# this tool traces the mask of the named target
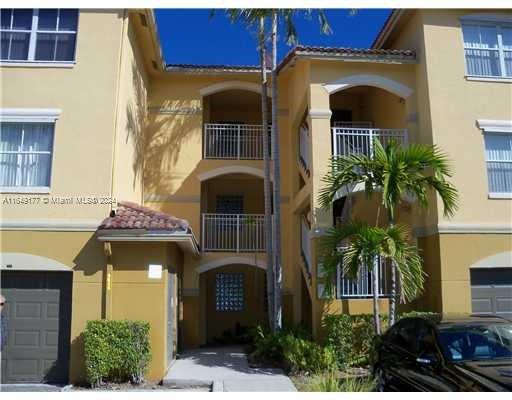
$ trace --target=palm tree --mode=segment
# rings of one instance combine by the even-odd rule
[[[294,17],[301,12],[307,18],[311,18],[314,10],[308,9],[303,10],[287,9],[231,9],[226,12],[232,22],[242,20],[248,27],[259,26],[259,32],[258,39],[260,51],[260,58],[262,73],[262,89],[264,80],[266,83],[266,70],[265,49],[266,43],[265,20],[271,17],[271,52],[272,56],[271,89],[271,100],[272,104],[271,117],[272,124],[271,129],[271,144],[272,158],[274,167],[273,172],[273,212],[274,218],[272,226],[271,238],[272,246],[270,255],[268,247],[266,248],[267,262],[267,271],[270,271],[269,260],[273,261],[273,276],[271,281],[268,280],[271,273],[267,272],[267,278],[268,286],[272,285],[273,298],[269,305],[273,304],[273,319],[272,330],[278,330],[282,329],[282,282],[281,249],[280,204],[280,166],[278,115],[277,59],[278,24],[280,20],[286,25],[286,40],[288,44],[297,44],[297,33],[294,22]],[[331,29],[323,10],[316,10],[320,24],[321,32],[325,34],[331,33]],[[262,99],[262,114],[265,119],[266,102],[264,108]],[[270,202],[270,197],[265,193],[266,198],[265,203]],[[270,185],[270,181],[266,181],[264,185]],[[265,169],[269,167],[265,163]],[[267,219],[267,207],[265,215]],[[266,231],[266,240],[268,236]]]
[[[374,327],[377,335],[381,333],[378,296],[379,281],[378,270],[380,262],[391,262],[396,266],[402,285],[401,295],[405,301],[409,301],[417,297],[423,288],[424,276],[421,260],[416,247],[410,244],[406,228],[401,225],[396,225],[383,228],[369,225],[363,222],[350,221],[343,225],[330,228],[322,238],[320,243],[323,256],[322,261],[325,272],[328,277],[336,276],[338,266],[342,265],[342,272],[348,279],[356,279],[359,273],[361,265],[366,265],[372,274]],[[326,293],[332,293],[332,279],[327,279],[326,284]]]
[[[320,192],[320,202],[323,207],[330,207],[339,190],[347,185],[364,184],[366,195],[371,196],[377,190],[382,192],[381,204],[387,212],[388,224],[390,228],[394,226],[397,207],[405,197],[413,198],[417,200],[421,208],[426,209],[429,205],[429,192],[438,194],[443,204],[444,216],[451,217],[458,208],[458,194],[456,188],[445,179],[452,176],[447,155],[440,151],[438,147],[418,144],[402,147],[396,140],[392,140],[384,147],[377,138],[373,143],[374,148],[373,157],[363,154],[355,154],[331,158],[330,172],[322,180],[327,184]],[[396,271],[397,267],[393,261],[391,271],[390,325],[395,322],[396,312],[397,282]],[[399,276],[398,283],[402,284]]]

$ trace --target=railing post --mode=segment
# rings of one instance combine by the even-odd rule
[[[239,241],[240,237],[240,214],[237,214],[236,225],[236,249],[237,253],[240,252],[240,245]]]
[[[369,129],[369,144],[370,148],[369,149],[370,157],[373,158],[374,152],[373,134],[373,129]]]
[[[203,250],[205,250],[207,246],[206,247],[205,236],[205,216],[206,215],[202,214],[202,230],[201,234],[202,238],[202,244]]]
[[[241,125],[237,125],[237,158],[239,161],[240,157],[240,139],[241,129]]]

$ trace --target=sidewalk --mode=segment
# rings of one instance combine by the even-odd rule
[[[281,369],[271,368],[251,368],[248,363],[247,356],[242,347],[236,346],[189,350],[181,354],[180,358],[176,360],[163,380],[164,386],[173,386],[183,388],[187,387],[191,388],[199,386],[211,386],[213,391],[238,392],[269,392],[296,391],[294,385]]]

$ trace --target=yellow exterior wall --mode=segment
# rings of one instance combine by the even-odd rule
[[[142,188],[144,161],[144,137],[147,120],[147,93],[149,81],[139,43],[140,39],[136,36],[136,15],[130,15],[126,12],[124,17],[120,55],[117,88],[118,92],[117,105],[114,117],[116,126],[115,135],[113,177],[113,194],[117,200],[129,200],[142,204],[143,200]]]
[[[173,345],[167,341],[168,274],[169,266],[171,266],[171,255],[181,251],[174,245],[167,245],[163,243],[112,243],[112,255],[113,275],[111,279],[112,285],[111,293],[112,299],[112,319],[142,320],[150,323],[150,341],[152,358],[149,371],[147,376],[149,380],[157,381],[164,375],[168,367],[168,363],[166,358],[168,345]],[[163,266],[162,279],[152,279],[148,277],[148,264],[158,264]],[[181,265],[172,265],[173,268],[181,268]],[[178,258],[174,255],[174,262],[179,262]]]
[[[124,10],[80,10],[77,37],[76,64],[71,68],[45,67],[0,67],[2,94],[0,101],[0,108],[56,108],[62,110],[55,126],[50,195],[38,195],[41,199],[37,206],[2,205],[2,218],[8,220],[31,219],[50,219],[55,222],[69,218],[84,220],[100,221],[110,210],[110,204],[97,205],[59,204],[44,204],[43,200],[53,197],[84,196],[111,196],[112,185],[113,133],[115,128],[114,121],[119,65],[120,44]],[[13,195],[1,194],[0,201]]]
[[[53,259],[69,267],[73,272],[72,307],[70,365],[70,382],[85,382],[85,373],[83,339],[82,333],[88,320],[100,319],[102,315],[103,281],[103,273],[106,260],[103,249],[103,245],[97,241],[92,232],[55,232],[33,231],[1,231],[1,252],[16,252],[36,255]]]
[[[499,200],[488,198],[486,166],[484,159],[484,136],[475,123],[477,119],[512,120],[512,87],[511,83],[472,81],[465,80],[464,52],[460,16],[475,13],[475,10],[446,10],[442,13],[431,10],[423,10],[423,14],[429,98],[431,108],[433,141],[449,154],[454,163],[454,175],[452,180],[459,191],[461,199],[460,209],[451,221],[442,216],[442,205],[438,201],[439,224],[467,223],[472,224],[509,224],[512,219],[512,199]],[[511,14],[497,11],[489,11],[489,13]]]

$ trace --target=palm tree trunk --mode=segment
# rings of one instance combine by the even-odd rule
[[[279,147],[279,136],[277,116],[278,108],[277,71],[277,26],[278,18],[277,11],[274,9],[272,17],[272,90],[271,94],[272,100],[272,135],[271,146],[274,171],[273,191],[274,220],[272,237],[273,241],[273,250],[275,274],[274,301],[275,315],[274,313],[275,323],[275,330],[280,330],[282,327],[282,284],[281,258],[281,243],[280,220],[280,170]]]
[[[378,273],[379,269],[378,267],[378,263],[374,258],[373,263],[373,269],[372,267],[373,275],[373,306],[374,326],[376,335],[380,335],[381,331],[380,326],[380,321],[379,298],[379,278]]]
[[[396,317],[396,305],[397,293],[396,270],[396,264],[392,260],[391,265],[391,291],[389,301],[389,326],[391,326],[395,323]],[[388,221],[389,227],[394,227],[394,217],[390,211],[388,214]]]
[[[272,253],[272,231],[271,188],[269,147],[268,124],[267,91],[266,54],[265,31],[265,17],[260,17],[259,39],[261,70],[261,99],[262,121],[263,154],[264,166],[264,198],[265,220],[265,240],[266,262],[267,296],[269,326],[271,329],[274,325],[274,301],[273,297],[274,281]]]

